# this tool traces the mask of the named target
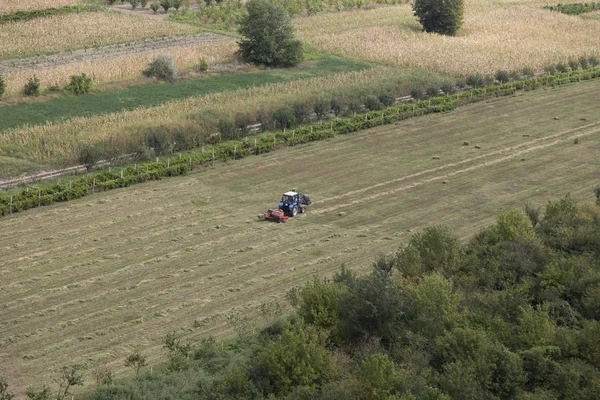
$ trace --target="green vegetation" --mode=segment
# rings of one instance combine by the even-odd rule
[[[171,82],[175,81],[178,75],[177,70],[172,57],[169,55],[160,55],[153,60],[149,65],[147,70],[143,71],[144,76],[166,81]]]
[[[87,94],[93,87],[93,79],[84,73],[80,75],[72,75],[70,82],[65,88],[70,91],[76,95],[80,95]]]
[[[246,3],[247,13],[240,18],[238,31],[244,37],[239,43],[239,53],[245,61],[271,66],[280,66],[287,67],[296,65],[303,60],[303,51],[301,42],[294,38],[293,27],[288,16],[283,8],[267,0],[251,0]]]
[[[6,84],[3,76],[1,74],[0,77],[0,98],[4,95],[6,88]]]
[[[34,76],[30,78],[24,86],[23,93],[26,96],[38,96],[40,93],[40,82],[38,78]]]
[[[586,13],[600,10],[600,2],[591,2],[587,3],[582,3],[562,4],[558,4],[554,6],[544,6],[544,8],[549,10],[558,12],[570,15],[578,15]]]
[[[437,33],[445,35],[455,35],[462,25],[464,17],[464,7],[463,0],[415,0],[413,7],[415,15],[423,27],[423,31]]]
[[[520,209],[498,214],[495,224],[483,229],[463,245],[453,230],[441,225],[430,226],[410,237],[407,244],[391,255],[377,259],[368,274],[360,276],[343,267],[331,280],[316,278],[287,295],[296,312],[288,319],[276,319],[257,334],[242,337],[222,348],[210,337],[197,343],[185,342],[172,333],[164,337],[168,361],[165,369],[136,376],[132,381],[98,388],[87,400],[164,398],[165,392],[181,400],[198,398],[275,399],[497,399],[592,399],[600,397],[600,339],[600,314],[598,310],[600,274],[600,205],[579,204],[568,195],[559,200],[549,202],[535,224]]]
[[[212,93],[236,90],[273,83],[287,82],[306,78],[332,75],[338,73],[363,70],[372,67],[368,64],[360,62],[340,60],[331,58],[317,61],[293,69],[277,70],[266,70],[249,73],[236,73],[212,76],[204,76],[197,79],[166,84],[146,85],[77,97],[68,97],[39,102],[0,107],[0,131],[25,125],[37,125],[65,120],[76,117],[85,117],[105,114],[142,107],[154,106],[167,102]]]
[[[78,5],[76,6],[66,6],[58,8],[53,8],[28,11],[20,11],[8,14],[0,14],[0,24],[11,22],[32,20],[37,18],[61,15],[66,14],[83,12],[94,11],[99,11],[101,7],[94,5]]]

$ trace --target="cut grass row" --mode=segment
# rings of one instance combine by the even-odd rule
[[[160,83],[132,87],[125,89],[74,97],[64,97],[42,102],[27,103],[0,107],[0,132],[26,125],[32,126],[59,122],[79,117],[90,117],[140,108],[157,106],[163,103],[182,100],[193,97],[222,92],[241,90],[256,86],[280,83],[318,77],[325,77],[336,74],[370,69],[371,65],[366,63],[330,58],[306,63],[301,67],[286,69],[268,69],[248,73],[244,72],[201,77],[196,79],[169,83]]]
[[[252,157],[190,175],[100,194],[66,204],[47,207],[0,220],[0,239],[3,261],[0,271],[0,349],[9,367],[2,371],[17,393],[33,383],[50,382],[50,365],[85,364],[87,382],[94,382],[90,372],[97,366],[106,364],[123,372],[123,358],[137,347],[153,365],[163,356],[161,337],[175,328],[192,340],[211,334],[223,339],[233,332],[226,316],[241,312],[254,317],[261,303],[280,300],[286,290],[316,276],[328,276],[344,262],[348,267],[367,268],[376,255],[397,249],[409,233],[432,223],[445,223],[469,237],[505,209],[522,207],[526,200],[538,205],[569,192],[577,199],[591,199],[598,178],[600,135],[596,98],[600,82],[594,81],[565,87],[537,91],[504,100],[467,106],[447,115],[436,114],[259,157]],[[281,193],[295,187],[309,194],[314,201],[308,213],[283,225],[260,222],[255,216],[276,204]],[[463,146],[464,140],[482,147]],[[580,135],[580,143],[573,144],[573,137]]]

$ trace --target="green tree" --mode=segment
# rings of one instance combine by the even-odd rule
[[[67,397],[68,392],[72,386],[83,385],[83,374],[81,371],[81,366],[77,365],[72,365],[68,366],[64,366],[60,368],[57,378],[55,380],[58,385],[57,400],[62,400]]]
[[[302,43],[294,38],[293,27],[284,9],[268,0],[251,0],[246,4],[247,12],[239,20],[239,32],[244,38],[238,42],[239,46],[238,54],[247,61],[272,66],[292,66],[298,64],[303,58]]]
[[[125,360],[125,366],[127,367],[131,367],[135,370],[137,376],[138,374],[140,369],[145,366],[147,365],[146,359],[142,354],[141,355],[137,349],[133,353],[128,356]]]
[[[275,390],[279,393],[287,393],[295,386],[308,386],[326,381],[331,371],[331,359],[329,353],[322,344],[324,339],[316,327],[298,324],[288,328],[276,341],[269,342],[257,355],[257,364],[266,374]]]
[[[549,316],[546,307],[539,306],[535,309],[530,305],[522,309],[522,313],[518,320],[517,333],[520,340],[527,346],[539,346],[549,344],[554,336],[556,325]]]
[[[531,220],[525,215],[523,211],[517,210],[512,210],[501,214],[496,217],[496,228],[499,235],[502,240],[531,239],[535,237],[535,233],[533,229]]]
[[[413,7],[415,13],[423,27],[426,32],[433,32],[445,35],[455,35],[462,25],[464,16],[464,9],[463,0],[415,0]]]
[[[72,75],[70,79],[70,83],[66,87],[66,89],[72,92],[76,95],[80,95],[88,93],[93,87],[93,81],[92,77],[87,76],[84,72],[80,75]]]
[[[303,318],[305,322],[334,333],[339,323],[339,316],[338,311],[342,304],[343,297],[346,290],[342,285],[331,282],[327,282],[315,277],[312,283],[310,283],[301,288],[298,293],[298,299],[297,310],[299,315]]]
[[[3,76],[1,74],[0,77],[0,99],[3,96],[6,90],[6,84]]]
[[[380,353],[377,353],[367,356],[360,361],[358,365],[358,373],[363,383],[364,387],[365,397],[369,399],[381,400],[388,399],[394,395],[399,386],[401,379],[396,369],[394,362],[390,359],[388,355]]]

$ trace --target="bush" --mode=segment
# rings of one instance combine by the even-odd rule
[[[208,61],[205,59],[201,59],[199,63],[196,67],[196,70],[200,72],[206,72],[210,69],[210,65]]]
[[[293,103],[293,107],[296,120],[297,123],[302,123],[310,118],[310,113],[311,115],[312,108],[311,104],[310,104],[306,102],[299,102],[294,104]]]
[[[510,80],[508,71],[503,70],[498,70],[495,75],[495,79],[502,84],[506,83]]]
[[[162,80],[170,81],[171,82],[175,80],[177,76],[177,71],[172,58],[170,55],[160,55],[153,60],[149,65],[147,70],[143,71],[144,76]]]
[[[455,35],[458,30],[462,25],[464,13],[463,0],[415,0],[413,7],[414,13],[418,18],[423,27],[426,32],[433,32],[446,35]]]
[[[580,67],[580,65],[578,61],[572,59],[568,61],[569,68],[573,71],[578,70]]]
[[[91,77],[88,77],[84,72],[80,75],[72,75],[69,83],[66,87],[66,89],[72,92],[76,95],[80,95],[88,93],[92,89],[93,85],[93,81]]]
[[[140,0],[128,0],[128,1],[130,4],[132,8],[132,10],[135,10],[139,4],[140,2]]]
[[[364,98],[364,104],[367,109],[367,110],[372,111],[380,110],[385,107],[383,105],[377,97],[373,95],[369,95]]]
[[[549,65],[544,68],[544,71],[549,74],[555,74],[557,72],[556,67],[555,65]]]
[[[240,130],[242,134],[246,134],[248,130],[248,126],[252,124],[254,120],[251,115],[244,113],[237,113],[235,117],[235,126]]]
[[[390,91],[386,91],[381,93],[380,93],[378,97],[379,101],[386,107],[389,107],[395,104],[396,98],[394,94]]]
[[[219,131],[221,136],[221,140],[228,140],[235,139],[237,135],[236,134],[236,128],[234,122],[229,118],[223,118],[219,120]]]
[[[167,153],[170,148],[170,139],[168,131],[166,127],[157,126],[155,127],[147,128],[144,132],[144,141],[148,149],[153,149],[156,155],[161,155]]]
[[[181,7],[183,4],[183,0],[171,0],[171,6],[176,9],[177,12]]]
[[[345,110],[345,106],[341,99],[336,98],[332,98],[330,106],[331,110],[336,117],[337,117],[343,114]]]
[[[296,120],[294,112],[291,108],[287,107],[283,107],[276,110],[273,114],[273,118],[278,124],[281,129],[285,128],[289,128],[293,126],[296,122]]]
[[[321,99],[316,101],[313,108],[316,115],[319,120],[323,119],[327,114],[328,113],[330,104],[324,100],[322,99]]]
[[[427,97],[434,97],[439,96],[439,91],[440,89],[436,87],[428,87],[425,92]]]
[[[160,4],[155,1],[150,5],[150,9],[155,13],[160,9]]]
[[[446,95],[450,95],[456,92],[456,86],[452,83],[448,82],[441,84],[441,89]]]
[[[412,89],[411,90],[410,94],[413,99],[418,100],[423,98],[424,96],[424,91],[421,89],[416,87]]]
[[[567,64],[563,63],[560,63],[556,64],[556,71],[557,71],[561,73],[568,72],[569,70],[569,68]]]
[[[484,86],[484,79],[481,75],[477,74],[472,74],[467,77],[466,82],[469,86],[476,88]]]
[[[594,67],[600,65],[600,60],[595,56],[590,56],[588,60],[589,64],[590,67]]]
[[[34,76],[28,80],[24,87],[23,92],[25,96],[38,96],[40,92],[40,82],[38,78]]]
[[[145,8],[148,2],[148,0],[140,0],[140,4],[142,8]]]
[[[524,78],[529,78],[534,76],[534,72],[532,68],[528,67],[526,67],[522,69],[521,73]]]
[[[165,10],[165,13],[167,13],[169,8],[171,8],[172,7],[171,0],[159,0],[159,3],[161,7]]]
[[[103,153],[100,148],[90,144],[86,144],[79,148],[78,153],[78,163],[85,165],[87,172],[90,172],[98,161],[102,160]]]
[[[0,77],[0,98],[4,95],[6,88],[6,84],[3,76],[1,74]]]
[[[578,61],[578,62],[582,69],[586,69],[589,68],[589,61],[587,57],[580,57]]]
[[[253,63],[276,66],[292,66],[298,64],[303,58],[302,43],[294,38],[293,27],[287,14],[283,8],[267,0],[251,0],[246,4],[247,12],[239,20],[239,32],[244,38],[238,42],[239,46],[238,54],[245,60]]]

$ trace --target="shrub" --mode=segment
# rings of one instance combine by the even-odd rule
[[[481,75],[477,74],[472,74],[467,77],[466,82],[469,86],[476,88],[484,86],[484,79]]]
[[[1,74],[0,77],[0,98],[4,95],[6,88],[6,84],[3,76]]]
[[[240,130],[242,134],[246,134],[248,130],[248,126],[252,124],[254,120],[251,115],[244,113],[237,113],[235,117],[235,126]]]
[[[453,83],[449,82],[448,82],[441,84],[441,89],[446,95],[450,95],[456,92],[456,87]]]
[[[574,60],[572,59],[568,61],[568,64],[571,70],[574,71],[579,69],[580,68],[580,64],[579,64],[578,60]]]
[[[416,87],[412,89],[411,90],[410,94],[413,99],[418,100],[423,98],[424,96],[424,91],[421,89]]]
[[[503,84],[509,81],[510,80],[508,72],[504,70],[498,70],[495,75],[495,79],[502,84]]]
[[[66,87],[66,89],[72,92],[76,95],[80,95],[88,93],[92,89],[93,85],[93,81],[91,77],[88,77],[84,72],[80,75],[72,75],[69,83]]]
[[[283,107],[276,110],[273,114],[273,118],[279,125],[281,129],[285,128],[289,128],[293,126],[296,121],[295,117],[294,112],[291,108],[287,107]]]
[[[148,77],[152,77],[156,79],[166,80],[171,82],[175,80],[177,76],[177,71],[172,58],[170,55],[160,55],[153,60],[149,65],[147,70],[143,71],[143,74]]]
[[[230,140],[236,138],[236,128],[234,122],[229,118],[221,118],[218,123],[220,135],[222,140]]]
[[[128,1],[130,4],[132,8],[132,10],[135,10],[138,5],[139,5],[140,1],[141,0],[128,0]]]
[[[356,113],[361,111],[362,109],[362,104],[356,99],[351,99],[348,103],[348,111],[352,113]]]
[[[345,109],[345,106],[341,99],[336,98],[332,98],[330,106],[332,113],[337,117],[343,114]]]
[[[159,0],[159,3],[161,7],[165,10],[165,13],[167,13],[169,8],[173,7],[172,6],[171,0]]]
[[[292,66],[298,64],[303,58],[302,43],[294,38],[293,27],[287,14],[283,8],[266,0],[251,0],[246,4],[247,12],[239,20],[239,31],[243,38],[238,42],[239,46],[238,53],[244,60],[258,64],[277,66]]]
[[[558,71],[560,73],[568,72],[569,70],[569,68],[567,64],[563,63],[560,63],[556,64],[556,71]]]
[[[418,18],[423,28],[427,32],[433,32],[446,35],[455,35],[458,30],[462,25],[464,13],[463,0],[415,0],[413,7],[414,13]]]
[[[311,104],[304,102],[298,102],[293,105],[294,112],[296,120],[297,123],[301,123],[308,119],[309,119],[312,109],[312,108]]]
[[[396,98],[394,94],[390,91],[386,91],[381,93],[380,93],[378,97],[379,101],[386,107],[389,107],[395,104]]]
[[[171,0],[171,6],[176,9],[177,12],[181,7],[183,4],[183,0]]]
[[[24,87],[23,92],[25,96],[38,96],[40,92],[40,82],[38,78],[34,76],[28,80]]]
[[[265,132],[265,131],[269,130],[271,122],[273,121],[273,117],[271,113],[265,110],[260,110],[260,111],[256,113],[256,119],[261,125],[261,131]]]
[[[90,144],[85,144],[79,148],[77,157],[79,163],[85,165],[87,172],[90,172],[98,161],[102,159],[103,154],[102,150],[98,147]]]
[[[210,65],[208,61],[205,59],[201,59],[199,63],[196,67],[196,70],[200,72],[206,72],[210,69]]]
[[[585,69],[589,68],[589,61],[587,57],[580,57],[578,61],[578,62],[582,69]]]
[[[316,101],[313,108],[315,113],[316,114],[318,119],[320,120],[326,116],[329,110],[329,108],[330,104],[324,100],[322,99],[321,99]]]
[[[549,65],[544,68],[544,71],[549,74],[555,74],[557,70],[555,65]]]
[[[439,96],[439,91],[441,90],[437,87],[428,87],[425,92],[427,97],[432,97]]]
[[[140,0],[140,4],[142,8],[145,8],[148,2],[148,0]]]
[[[166,154],[170,148],[170,139],[167,128],[159,126],[147,128],[144,132],[144,141],[146,145],[149,149],[153,149],[156,155]]]
[[[595,56],[590,56],[588,60],[590,66],[593,67],[600,65],[600,60]]]
[[[155,0],[150,6],[150,8],[155,14],[159,10],[160,6]]]
[[[364,104],[367,110],[372,111],[380,110],[380,109],[384,108],[383,104],[380,101],[376,96],[372,95],[369,95],[364,98]]]
[[[532,68],[528,67],[526,67],[522,69],[521,73],[524,78],[529,78],[534,76],[534,72]]]

